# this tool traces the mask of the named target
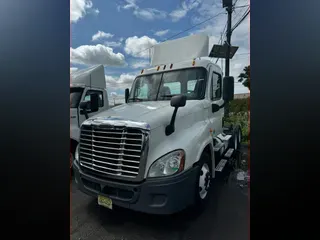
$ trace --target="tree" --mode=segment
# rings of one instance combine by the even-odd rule
[[[238,77],[238,79],[239,77],[238,82],[242,82],[242,84],[250,90],[250,65],[245,67],[244,67],[243,71]]]

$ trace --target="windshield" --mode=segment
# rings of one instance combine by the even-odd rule
[[[206,68],[194,68],[190,69],[177,70],[168,72],[160,73],[137,77],[133,84],[129,97],[129,102],[148,101],[170,100],[172,96],[179,95],[183,95],[187,96],[187,100],[196,100],[203,99],[205,94],[206,78]]]
[[[83,92],[83,88],[76,88],[72,87],[74,88],[70,88],[70,108],[78,108],[81,98]]]

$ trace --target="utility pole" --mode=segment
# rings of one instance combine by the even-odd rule
[[[228,16],[227,29],[226,33],[227,41],[226,39],[227,48],[226,55],[225,72],[225,76],[229,76],[230,74],[230,59],[231,41],[231,30],[232,12],[232,5],[229,5],[226,10],[227,10]]]
[[[232,1],[225,1],[225,4],[228,15],[227,23],[226,38],[226,43],[227,47],[225,65],[225,76],[230,76],[230,60],[231,42],[231,33],[232,35],[231,29],[232,19],[233,5]],[[228,117],[229,115],[229,105],[227,102],[225,105],[225,114],[224,112],[225,117]]]

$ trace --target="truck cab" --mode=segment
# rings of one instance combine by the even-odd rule
[[[77,149],[74,164],[75,179],[80,190],[89,195],[97,197],[99,205],[112,209],[113,205],[153,214],[172,214],[194,204],[202,205],[207,201],[211,183],[214,179],[217,172],[221,172],[231,157],[239,142],[240,128],[225,129],[222,121],[224,113],[224,104],[233,99],[234,78],[230,77],[223,78],[221,69],[208,58],[208,36],[198,35],[167,42],[155,46],[153,59],[151,68],[142,70],[133,82],[130,92],[127,88],[125,92],[126,103],[103,112],[83,122],[80,133],[80,143]]]
[[[108,95],[107,94],[106,86],[104,68],[102,64],[98,66],[94,66],[86,69],[76,71],[71,73],[70,96],[70,152],[70,168],[72,168],[72,164],[74,159],[75,154],[75,150],[79,142],[80,138],[80,126],[86,119],[91,117],[105,110],[109,109]],[[80,104],[81,102],[89,104],[95,96],[97,97],[97,103],[91,103],[97,105],[97,109],[92,109],[89,106],[87,110],[86,108],[86,113],[80,109]]]

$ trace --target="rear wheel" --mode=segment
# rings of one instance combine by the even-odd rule
[[[203,153],[199,162],[199,168],[197,174],[197,179],[195,187],[195,201],[197,205],[204,205],[207,200],[208,200],[210,188],[211,186],[212,175],[211,171],[212,171],[211,165],[211,161],[210,157],[207,153]]]

